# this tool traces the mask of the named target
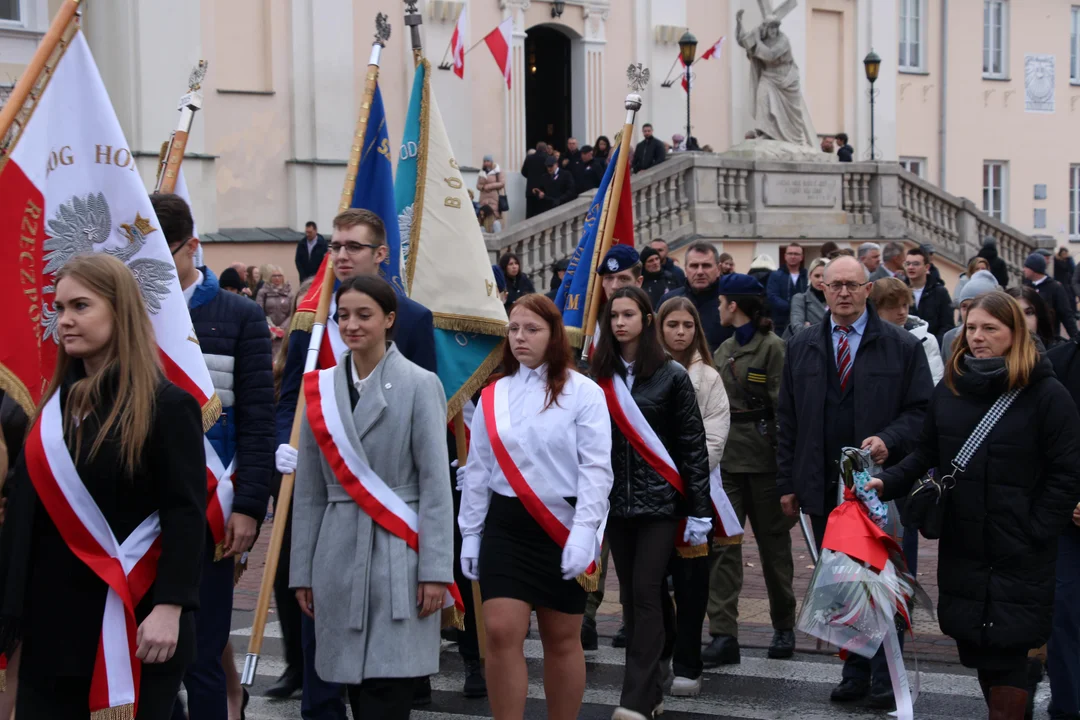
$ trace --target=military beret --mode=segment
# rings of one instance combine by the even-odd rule
[[[627,245],[614,245],[605,256],[597,272],[598,274],[603,275],[617,273],[631,268],[640,262],[638,253],[631,247]]]
[[[748,295],[752,296],[765,294],[765,289],[760,282],[750,275],[738,273],[733,273],[722,276],[719,283],[719,295],[730,296]]]

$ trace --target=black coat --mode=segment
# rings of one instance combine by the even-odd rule
[[[672,274],[680,285],[684,284],[686,281],[686,277],[685,273],[672,258],[668,257],[663,264],[662,269]]]
[[[632,171],[636,173],[650,168],[661,163],[666,160],[666,151],[663,142],[654,136],[649,138],[644,139],[636,146],[632,163]]]
[[[547,155],[546,153],[537,152],[527,156],[523,163],[521,171],[522,176],[526,178],[526,191],[531,194],[531,189],[541,187],[546,171],[545,166]]]
[[[1001,287],[1005,288],[1009,286],[1009,274],[1007,264],[999,255],[995,244],[989,243],[985,243],[976,255],[986,259],[990,266],[990,271],[994,276]]]
[[[316,238],[316,243],[309,255],[306,237],[301,238],[297,245],[295,256],[295,264],[301,283],[306,279],[316,274],[328,250],[328,243],[322,235],[318,234]]]
[[[508,312],[512,304],[519,298],[527,294],[536,293],[535,288],[530,278],[520,271],[516,278],[507,277],[506,281],[507,297],[505,305]]]
[[[613,420],[612,425],[612,467],[614,478],[610,499],[611,515],[621,518],[649,517],[653,518],[692,517],[707,518],[712,514],[709,486],[709,463],[704,428],[694,389],[686,370],[670,359],[650,377],[635,377],[631,392],[636,404],[671,456],[682,478],[687,494],[685,498],[632,448]]]
[[[652,273],[643,270],[642,277],[642,288],[648,295],[654,309],[658,309],[661,301],[667,293],[680,287],[681,283],[675,278],[673,274],[665,270],[656,273]]]
[[[939,548],[939,615],[941,630],[957,640],[992,650],[1024,650],[1041,646],[1049,639],[1054,600],[1057,541],[1080,497],[1080,417],[1066,389],[1056,380],[1049,360],[1040,359],[1026,387],[977,450],[964,473],[955,473],[956,484],[949,496]],[[940,478],[952,471],[952,461],[986,412],[1006,386],[968,372],[956,379],[957,395],[942,382],[935,388],[916,449],[897,466],[882,474],[886,499],[905,496],[916,479],[933,467]]]
[[[136,608],[136,620],[141,623],[157,604],[174,604],[183,607],[177,650],[169,664],[181,668],[194,658],[194,612],[199,606],[199,588],[206,532],[206,473],[201,409],[193,396],[163,379],[157,390],[156,405],[140,468],[130,478],[123,469],[118,440],[109,438],[91,461],[88,455],[100,421],[112,406],[108,387],[98,409],[84,420],[84,437],[75,467],[118,541],[123,542],[152,512],[159,512],[161,527],[161,551],[154,583]],[[89,677],[93,672],[108,586],[68,547],[34,490],[23,455],[19,460],[11,484],[7,513],[0,542],[0,584],[3,588],[3,638],[9,640],[12,618],[21,618],[23,668],[31,672],[68,677]],[[61,389],[61,406],[66,405],[68,384]]]
[[[800,268],[798,281],[793,284],[788,268],[784,266],[769,274],[766,286],[768,307],[778,335],[782,335],[788,324],[790,316],[790,301],[794,295],[807,292],[808,288],[808,275],[805,268]]]
[[[1077,328],[1074,305],[1070,303],[1069,295],[1064,286],[1053,278],[1048,277],[1036,286],[1029,282],[1025,281],[1025,285],[1034,287],[1038,293],[1053,313],[1052,326],[1055,335],[1059,335],[1063,323],[1069,338],[1076,337],[1077,333]]]
[[[888,464],[894,464],[909,452],[920,429],[933,386],[926,356],[920,341],[907,331],[880,320],[868,305],[868,321],[852,367],[855,416],[854,426],[861,436],[857,441],[876,435],[884,442],[889,452]],[[833,353],[830,317],[789,339],[780,389],[778,413],[777,484],[781,495],[795,494],[806,513],[819,516],[825,513],[825,433],[822,425],[829,382],[827,374],[834,371],[830,358]]]
[[[560,168],[555,174],[546,173],[539,188],[544,192],[544,197],[540,199],[540,206],[546,211],[575,199],[578,195],[572,174],[568,170]]]
[[[701,319],[702,328],[708,342],[710,352],[715,353],[716,349],[727,339],[734,335],[734,328],[721,326],[718,301],[719,295],[719,280],[717,282],[699,291],[695,290],[687,283],[681,287],[669,292],[661,298],[660,305],[672,297],[687,297],[695,306]]]
[[[576,186],[579,192],[595,189],[599,188],[606,169],[606,164],[601,160],[595,158],[588,163],[580,163],[572,166]]]
[[[1056,376],[1069,392],[1078,408],[1080,408],[1080,362],[1077,358],[1077,352],[1079,339],[1074,338],[1072,341],[1060,343],[1046,352],[1046,357],[1051,363]],[[1069,521],[1064,532],[1080,540],[1080,528]]]
[[[845,144],[838,148],[837,153],[839,163],[840,162],[844,162],[848,163],[853,162],[853,158],[854,150],[852,146]]]
[[[917,305],[911,305],[910,312],[928,323],[928,333],[935,337],[940,348],[945,333],[955,327],[952,299],[943,282],[928,275],[921,297]]]

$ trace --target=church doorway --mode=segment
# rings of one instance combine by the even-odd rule
[[[539,142],[543,141],[560,150],[565,150],[567,140],[572,134],[572,106],[571,39],[558,29],[550,26],[536,26],[528,30],[525,45],[525,74],[526,148],[533,148]]]

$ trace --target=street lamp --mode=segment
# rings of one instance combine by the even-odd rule
[[[680,55],[685,68],[685,75],[687,99],[687,119],[686,142],[689,147],[690,144],[691,132],[691,100],[690,96],[691,88],[691,67],[694,61],[696,53],[697,41],[696,37],[687,30],[682,36],[679,41]]]
[[[564,12],[565,4],[565,0],[553,0],[553,6],[551,10],[551,18],[560,18]]]
[[[875,95],[874,84],[878,78],[880,69],[881,59],[879,55],[872,49],[864,59],[865,74],[867,79],[870,83],[870,110],[871,114],[870,123],[870,157],[872,161],[876,160],[875,153],[874,121],[875,109]]]

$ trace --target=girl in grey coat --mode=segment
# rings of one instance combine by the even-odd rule
[[[332,393],[325,383],[321,395],[310,397],[301,432],[293,513],[290,583],[304,612],[314,619],[316,642],[315,670],[324,681],[346,684],[354,718],[408,718],[415,679],[439,672],[440,621],[448,587],[453,581],[453,509],[445,439],[446,401],[439,377],[407,361],[389,340],[398,303],[393,288],[379,277],[363,276],[344,281],[337,293],[337,318],[342,338],[350,350],[332,371]],[[418,553],[372,518],[338,480],[316,438],[310,418],[314,417],[323,438],[333,416],[320,420],[312,407],[330,408],[335,402],[345,443],[417,517]]]

